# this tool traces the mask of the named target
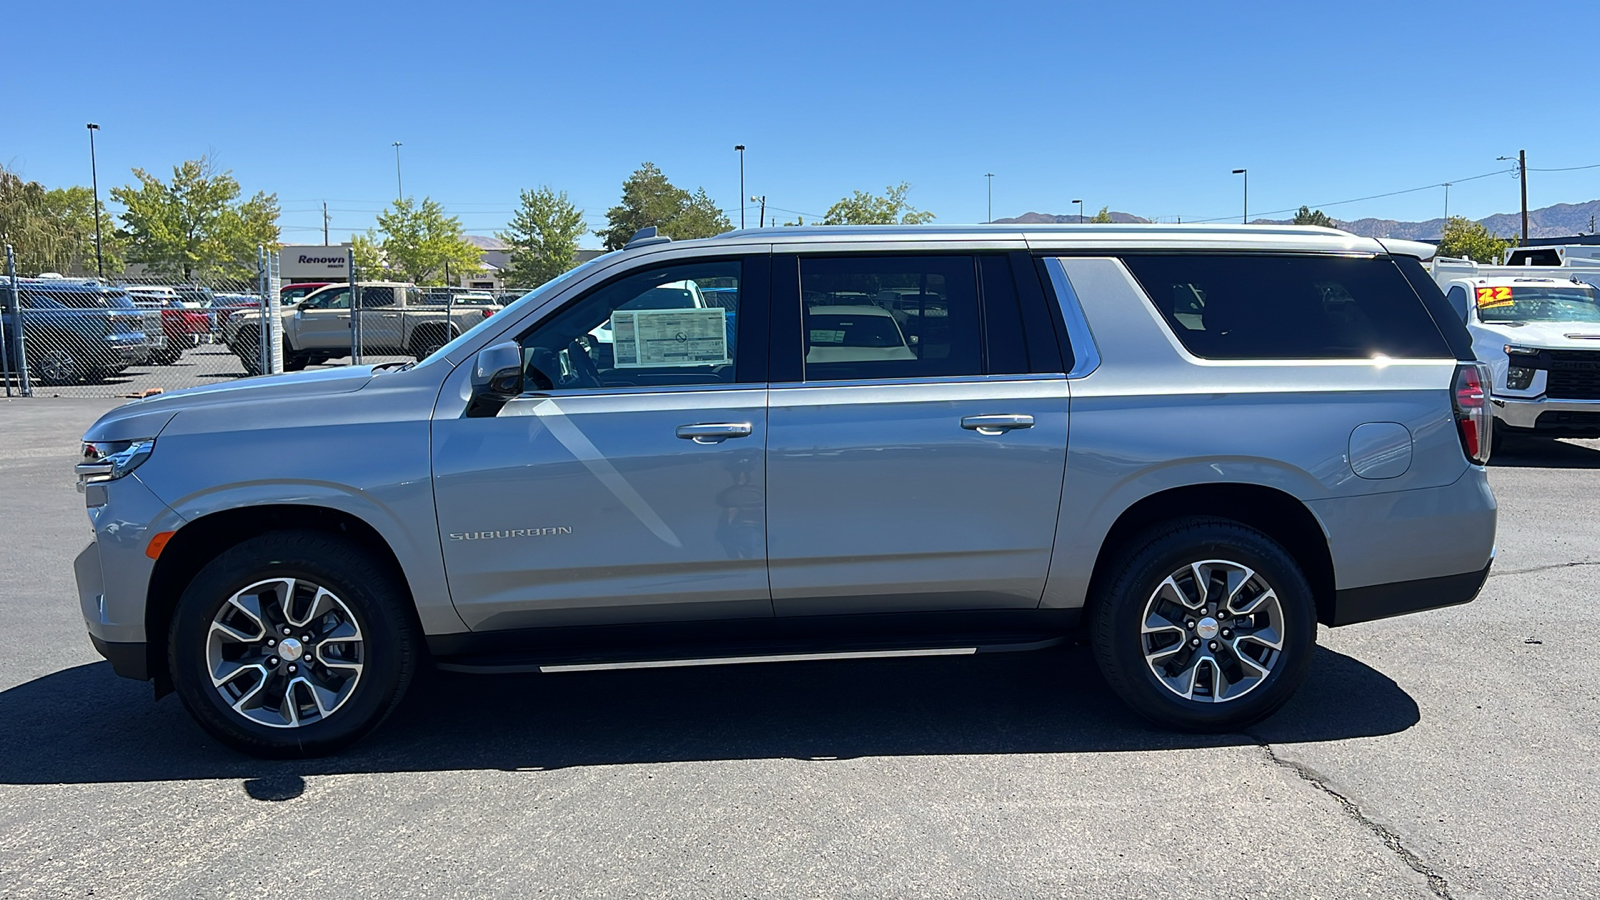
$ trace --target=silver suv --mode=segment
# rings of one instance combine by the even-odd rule
[[[1029,650],[1085,634],[1111,687],[1137,711],[1168,727],[1235,730],[1278,710],[1307,675],[1317,630],[1472,600],[1494,557],[1495,505],[1485,474],[1490,425],[1485,371],[1413,248],[1310,227],[913,227],[758,229],[684,243],[648,234],[545,285],[417,363],[274,376],[168,394],[119,407],[88,430],[78,471],[97,539],[76,561],[81,601],[91,638],[119,673],[176,693],[209,733],[250,754],[330,753],[377,727],[424,663],[455,671],[563,673],[604,669]]]

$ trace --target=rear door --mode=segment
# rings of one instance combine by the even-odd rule
[[[1069,395],[1054,335],[1024,334],[1015,279],[1037,275],[1006,254],[850,255],[774,257],[773,338],[767,467],[769,568],[776,615],[1036,607],[1040,601],[1052,551],[1065,463]]]

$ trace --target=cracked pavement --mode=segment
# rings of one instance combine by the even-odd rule
[[[1481,597],[1471,605],[1321,632],[1309,683],[1282,713],[1244,734],[1197,737],[1154,731],[1123,709],[1100,682],[1084,648],[982,657],[489,678],[433,676],[380,732],[338,759],[270,764],[230,754],[201,735],[172,696],[152,704],[148,687],[114,678],[89,645],[77,613],[70,563],[88,534],[70,472],[78,433],[112,402],[62,399],[0,404],[0,678],[0,897],[356,896],[664,896],[1589,897],[1600,893],[1600,650],[1590,638],[1600,624],[1600,441],[1511,447],[1491,471],[1501,510],[1498,563]]]

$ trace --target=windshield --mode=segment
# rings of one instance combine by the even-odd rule
[[[1555,286],[1512,286],[1476,287],[1476,300],[1480,321],[1499,323],[1562,322],[1600,322],[1600,292],[1588,285]]]
[[[458,346],[473,339],[477,332],[493,324],[497,326],[504,323],[506,315],[516,316],[532,306],[536,306],[570,282],[594,270],[599,264],[608,263],[612,254],[607,253],[572,269],[538,287],[507,305],[505,310],[481,321],[418,363],[449,354]]]
[[[809,317],[808,326],[811,346],[875,347],[880,348],[904,346],[904,342],[893,320],[887,316],[818,314],[814,313]]]

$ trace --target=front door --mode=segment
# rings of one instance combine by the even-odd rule
[[[737,315],[766,301],[766,259],[734,257],[637,269],[576,299],[522,335],[527,392],[491,418],[439,419],[434,424],[435,495],[452,600],[473,630],[499,630],[551,625],[771,616],[765,537],[766,473],[765,315]],[[720,299],[715,306],[706,298],[714,287]]]
[[[1014,363],[1012,353],[1026,357],[1012,275],[1005,257],[840,255],[778,259],[773,276],[774,360],[769,402],[768,477],[769,567],[776,615],[1033,608],[1040,602],[1052,552],[1065,468],[1068,398],[1065,375]]]
[[[351,318],[350,287],[342,286],[329,288],[314,294],[297,308],[294,315],[295,343],[297,350],[348,350],[351,345]]]

